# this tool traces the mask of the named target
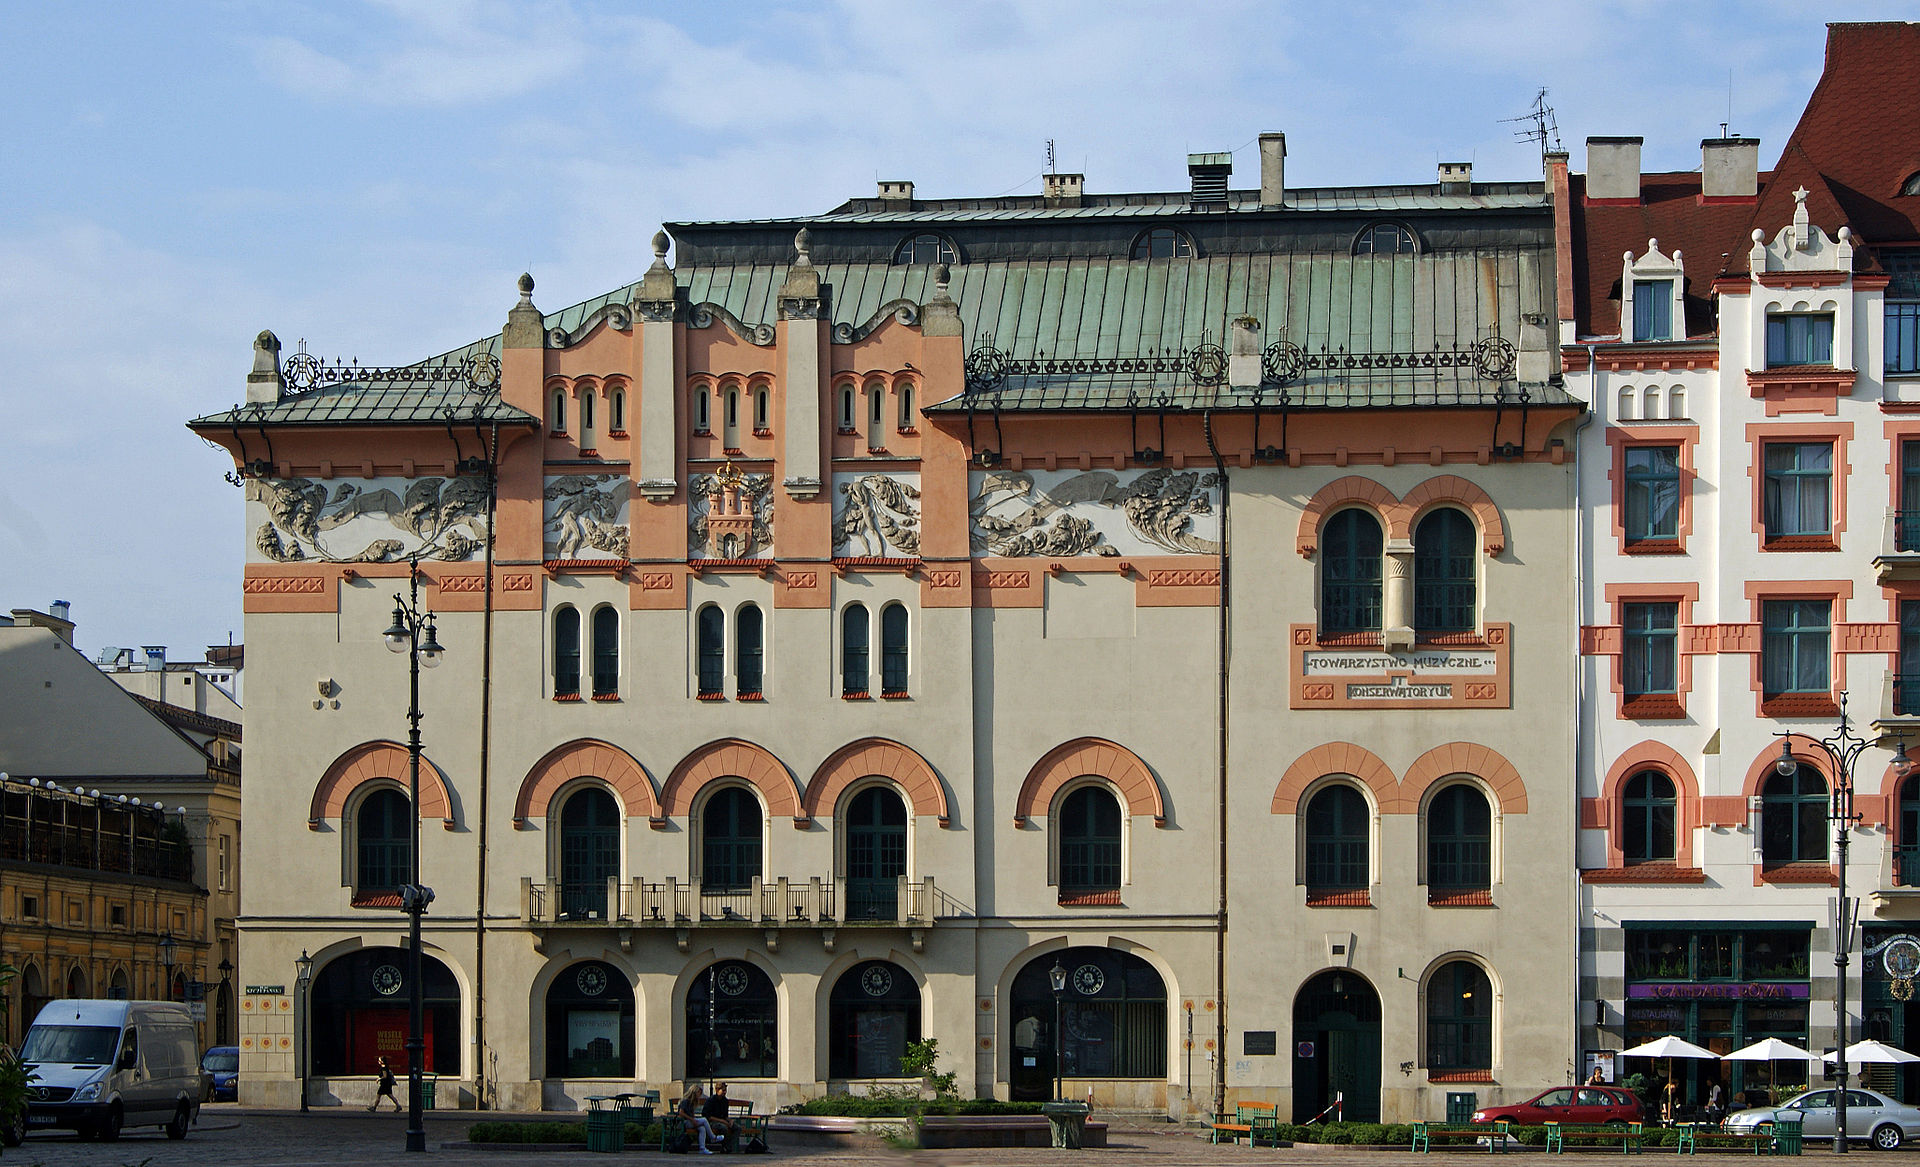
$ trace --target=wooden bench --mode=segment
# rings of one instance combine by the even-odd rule
[[[1429,1154],[1435,1142],[1476,1142],[1483,1138],[1487,1139],[1488,1153],[1506,1152],[1510,1123],[1506,1120],[1497,1120],[1491,1123],[1452,1124],[1434,1121],[1421,1121],[1413,1124],[1411,1150]]]
[[[744,1149],[746,1141],[756,1136],[767,1141],[769,1116],[753,1114],[754,1103],[748,1099],[728,1099],[728,1115],[729,1131],[722,1140],[720,1148],[721,1152]],[[662,1117],[661,1151],[668,1151],[679,1136],[684,1135],[691,1140],[696,1133],[688,1129],[686,1121],[676,1109]]]
[[[1632,1154],[1644,1149],[1644,1125],[1640,1122],[1599,1125],[1548,1122],[1543,1125],[1546,1131],[1548,1153],[1563,1153],[1569,1140],[1578,1144],[1594,1144],[1619,1143],[1624,1154]]]
[[[1237,1104],[1234,1122],[1213,1122],[1211,1142],[1216,1144],[1222,1141],[1235,1142],[1242,1137],[1248,1138],[1250,1146],[1257,1146],[1263,1134],[1268,1140],[1270,1146],[1278,1147],[1277,1105],[1272,1103],[1248,1102]]]
[[[1710,1149],[1745,1149],[1757,1154],[1770,1153],[1774,1139],[1772,1132],[1730,1132],[1708,1123],[1687,1123],[1677,1126],[1676,1154],[1696,1154],[1698,1146],[1703,1145]]]

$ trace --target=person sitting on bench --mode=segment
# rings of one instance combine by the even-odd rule
[[[715,1140],[710,1123],[703,1111],[703,1093],[698,1086],[692,1086],[682,1098],[677,1109],[687,1128],[698,1133],[698,1149],[700,1154],[713,1154],[708,1142]]]
[[[729,1100],[727,1096],[728,1085],[724,1082],[715,1084],[713,1094],[706,1099],[703,1114],[724,1150],[729,1145],[733,1134],[733,1125],[729,1116]]]

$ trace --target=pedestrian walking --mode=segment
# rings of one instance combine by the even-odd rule
[[[395,1095],[395,1087],[396,1079],[385,1058],[381,1056],[378,1060],[379,1069],[378,1086],[376,1097],[366,1110],[370,1112],[377,1110],[379,1101],[383,1098],[393,1103],[396,1112],[402,1110]]]

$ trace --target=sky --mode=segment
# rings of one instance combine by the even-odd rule
[[[1769,168],[1821,71],[1827,20],[1890,20],[1916,16],[1912,3],[1490,0],[1151,3],[1128,0],[845,0],[651,4],[556,0],[180,0],[165,4],[0,2],[0,438],[0,611],[70,600],[80,650],[164,643],[176,661],[242,639],[242,493],[222,480],[232,461],[187,431],[183,422],[243,400],[253,337],[264,328],[325,356],[404,364],[500,330],[522,270],[537,278],[536,303],[551,312],[639,278],[661,222],[821,213],[885,179],[912,179],[922,197],[1037,193],[1051,138],[1062,170],[1085,172],[1088,192],[1184,189],[1187,152],[1233,150],[1236,189],[1258,186],[1257,134],[1285,132],[1289,187],[1433,182],[1438,160],[1472,160],[1478,181],[1538,179],[1539,149],[1513,133],[1543,86],[1577,171],[1587,135],[1644,135],[1646,169],[1697,169],[1700,139],[1730,132],[1759,138]]]

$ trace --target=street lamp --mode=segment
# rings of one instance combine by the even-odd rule
[[[163,966],[166,988],[166,999],[172,1001],[176,999],[174,991],[173,970],[176,963],[176,943],[170,931],[163,932],[158,944],[159,955]]]
[[[304,1115],[309,1112],[310,1038],[310,988],[313,971],[313,960],[304,948],[296,962],[296,988],[299,999],[299,1022],[300,1072],[299,1077],[301,1086],[300,1109]],[[228,966],[223,960],[223,969]]]
[[[226,1044],[228,1039],[231,1004],[231,975],[235,967],[229,959],[224,956],[217,968],[221,975],[219,995],[216,1001],[216,1044]]]
[[[422,988],[422,916],[434,896],[420,882],[420,774],[421,754],[419,676],[421,667],[436,668],[444,651],[437,639],[433,612],[420,609],[418,557],[409,560],[410,599],[404,600],[396,593],[393,622],[382,636],[389,650],[408,654],[410,691],[408,714],[409,789],[411,817],[408,882],[400,888],[403,908],[409,916],[408,989],[409,994],[408,1073],[410,1090],[409,1121],[404,1150],[424,1153],[426,1146],[422,1112],[424,1033],[424,1008]]]
[[[1054,1099],[1058,1101],[1062,1098],[1061,1085],[1064,1038],[1063,1021],[1063,1002],[1068,973],[1057,958],[1048,973],[1055,1004],[1053,1034],[1054,1056]]]
[[[1861,756],[1881,738],[1865,739],[1853,731],[1846,712],[1847,692],[1839,693],[1839,723],[1835,733],[1821,740],[1797,731],[1780,731],[1781,751],[1775,763],[1775,773],[1782,777],[1793,777],[1800,764],[1791,751],[1791,737],[1800,736],[1827,756],[1833,776],[1828,819],[1835,824],[1838,871],[1834,962],[1836,969],[1836,1072],[1834,1153],[1849,1152],[1847,1133],[1847,990],[1846,975],[1855,914],[1847,895],[1847,877],[1850,830],[1862,817],[1854,811],[1854,770]],[[1903,738],[1898,740],[1891,765],[1902,774],[1910,767]]]

